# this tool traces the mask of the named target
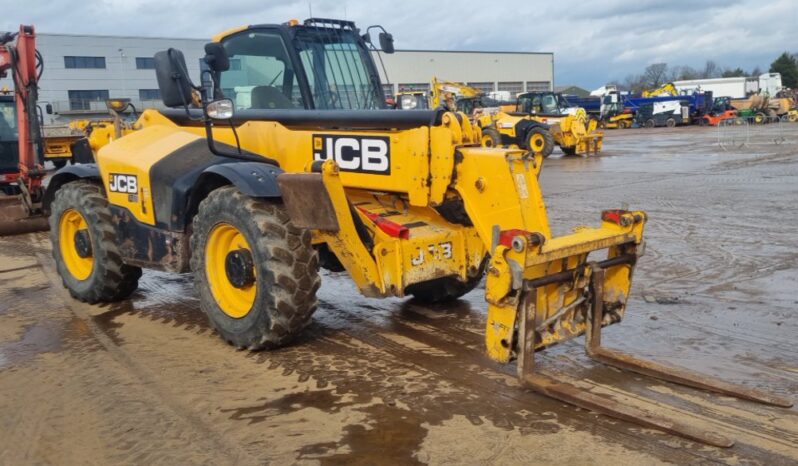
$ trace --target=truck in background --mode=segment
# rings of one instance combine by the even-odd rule
[[[757,77],[742,77],[718,78],[674,81],[673,84],[680,93],[685,94],[690,94],[702,91],[711,91],[715,97],[728,97],[732,99],[744,99],[753,94],[765,94],[769,96],[775,96],[783,89],[782,80],[780,73],[764,73]]]

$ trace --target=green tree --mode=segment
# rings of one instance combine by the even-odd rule
[[[738,67],[735,69],[725,69],[722,74],[723,79],[724,78],[733,77],[742,77],[747,76],[747,73],[742,69]]]
[[[798,60],[793,56],[787,52],[785,52],[777,58],[770,66],[769,72],[780,73],[782,78],[782,84],[786,87],[792,88],[794,89],[798,87]]]

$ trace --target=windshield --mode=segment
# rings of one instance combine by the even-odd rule
[[[545,114],[559,114],[560,110],[556,95],[551,93],[545,93],[543,94],[527,94],[519,96],[517,110],[524,113]]]
[[[17,141],[18,137],[17,130],[16,105],[14,101],[0,101],[0,141]]]
[[[306,108],[304,103],[293,67],[282,38],[278,33],[256,30],[232,36],[224,41],[224,46],[230,59],[230,68],[221,74],[221,86],[225,96],[233,100],[237,109],[273,109]]]
[[[16,171],[18,163],[18,135],[16,115],[16,103],[12,100],[0,101],[0,173],[6,173]]]
[[[386,107],[379,79],[373,75],[369,67],[371,58],[352,30],[328,28],[308,28],[297,31],[298,52],[307,77],[315,108],[320,109],[377,109]]]

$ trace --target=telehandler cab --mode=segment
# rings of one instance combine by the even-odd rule
[[[451,301],[473,289],[485,273],[488,310],[486,328],[487,355],[499,362],[518,359],[518,375],[523,385],[548,396],[625,420],[726,448],[733,441],[676,419],[656,416],[539,373],[534,366],[534,352],[585,333],[588,354],[604,363],[688,385],[781,406],[790,406],[788,400],[632,357],[600,346],[601,327],[620,321],[624,314],[634,266],[643,249],[644,212],[621,210],[604,210],[598,228],[580,227],[567,236],[552,236],[538,179],[543,157],[528,151],[480,147],[480,133],[464,115],[440,110],[385,111],[382,87],[369,50],[370,41],[351,22],[311,18],[305,22],[241,27],[218,35],[205,47],[207,68],[198,87],[190,83],[182,53],[173,49],[155,54],[157,78],[166,110],[145,110],[138,121],[141,128],[110,143],[99,151],[96,164],[73,165],[60,170],[49,182],[44,201],[50,215],[52,250],[64,284],[74,298],[91,303],[124,299],[136,289],[142,267],[193,274],[203,310],[221,337],[237,348],[256,350],[285,345],[303,329],[317,306],[318,266],[346,270],[363,295],[376,297],[412,295],[423,301]],[[380,48],[391,53],[393,40],[383,29]],[[588,258],[590,252],[605,250],[602,258]],[[232,58],[242,65],[230,68]]]

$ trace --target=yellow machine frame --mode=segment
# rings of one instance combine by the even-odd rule
[[[634,266],[644,250],[643,233],[647,218],[643,211],[605,210],[597,227],[578,226],[567,235],[553,236],[538,178],[544,157],[526,150],[481,147],[481,131],[466,115],[438,110],[430,122],[398,127],[391,116],[384,126],[359,126],[344,118],[330,123],[289,123],[268,112],[250,111],[248,119],[211,122],[207,105],[199,119],[180,118],[190,109],[169,114],[152,109],[145,110],[135,125],[138,129],[102,147],[96,155],[100,181],[104,187],[113,187],[119,176],[137,180],[120,190],[104,189],[107,203],[123,212],[124,222],[146,232],[143,243],[150,252],[155,241],[184,244],[191,231],[168,231],[156,221],[154,196],[164,179],[152,176],[158,162],[189,146],[224,144],[250,156],[268,158],[279,186],[279,199],[293,228],[311,232],[313,244],[326,246],[342,264],[362,294],[372,297],[405,296],[414,285],[446,277],[467,283],[486,273],[485,298],[488,304],[485,335],[486,352],[491,359],[504,363],[517,358],[520,383],[536,391],[576,405],[718,446],[731,446],[730,439],[671,418],[653,415],[538,374],[534,364],[534,351],[586,334],[587,355],[609,364],[689,385],[783,406],[789,404],[784,399],[649,362],[600,346],[601,327],[621,321],[626,309]],[[336,138],[385,141],[391,169],[377,173],[354,171],[344,165],[351,160],[316,157],[327,142]],[[565,117],[550,124],[559,129],[561,141],[580,151],[599,151],[600,140],[569,139],[566,134],[578,132],[579,117]],[[444,206],[456,206],[457,218],[442,213]],[[248,28],[239,28],[215,37],[216,42]],[[229,245],[220,243],[218,249],[224,254]],[[213,186],[196,186],[196,192]],[[190,225],[190,218],[176,219]]]

